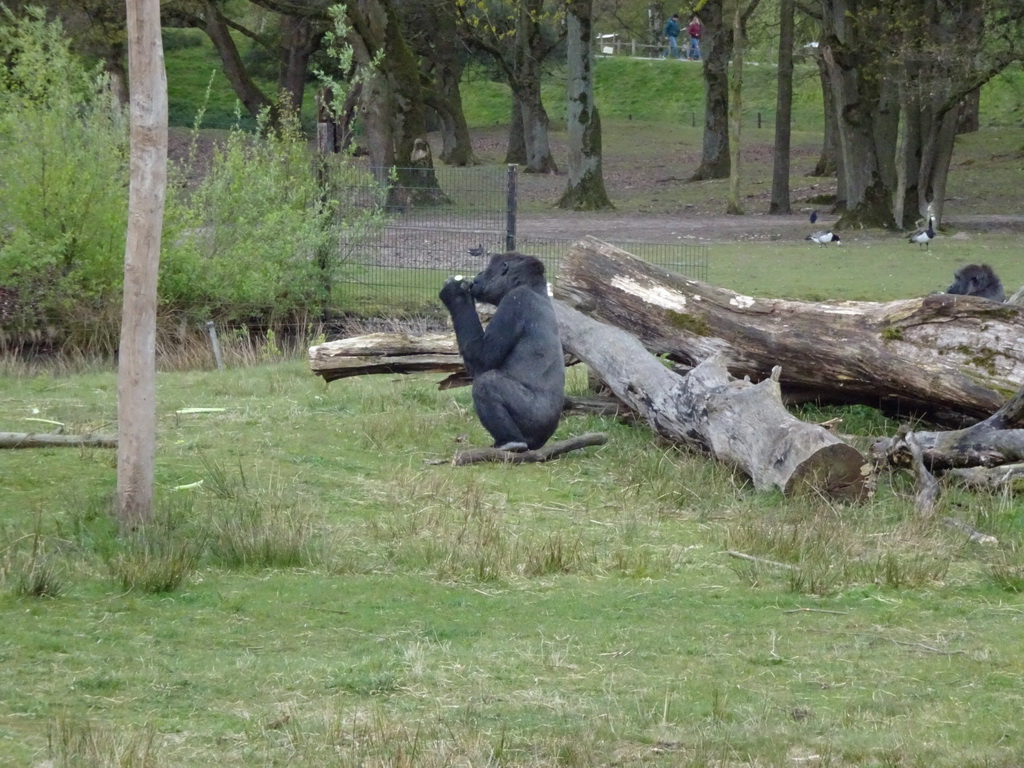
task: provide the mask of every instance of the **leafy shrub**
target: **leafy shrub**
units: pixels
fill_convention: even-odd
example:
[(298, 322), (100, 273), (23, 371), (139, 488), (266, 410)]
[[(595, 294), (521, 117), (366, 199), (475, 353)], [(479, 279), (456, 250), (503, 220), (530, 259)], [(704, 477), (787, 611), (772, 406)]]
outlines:
[(233, 128), (222, 145), (215, 148), (210, 170), (193, 191), (175, 187), (168, 194), (160, 289), (163, 308), (184, 313), (196, 321), (212, 317), (226, 323), (244, 322), (254, 317), (266, 321), (319, 309), (328, 299), (327, 292), (343, 265), (328, 255), (336, 252), (343, 227), (352, 226), (338, 211), (350, 212), (351, 201), (346, 205), (338, 198), (356, 171), (343, 162), (328, 163), (322, 184), (315, 171), (314, 161), (295, 119), (287, 116), (273, 129), (265, 114), (255, 135)]
[[(31, 11), (19, 17), (3, 10), (0, 23), (0, 77), (0, 296), (4, 297), (3, 335), (38, 337), (42, 329), (53, 329), (61, 341), (103, 353), (115, 350), (118, 344), (129, 181), (129, 150), (125, 112), (116, 105), (101, 70), (84, 66), (72, 53), (60, 24)], [(373, 225), (373, 207), (356, 207), (352, 189), (368, 185), (367, 176), (341, 156), (316, 161), (294, 117), (278, 117), (273, 126), (265, 114), (254, 134), (235, 127), (214, 154), (211, 168), (181, 167), (179, 177), (203, 177), (196, 187), (172, 186), (168, 189), (162, 243), (159, 323), (169, 330), (171, 325), (213, 319), (223, 322), (271, 324), (278, 319), (299, 319), (328, 306), (330, 289), (344, 266), (338, 254), (342, 230)]]
[(127, 123), (123, 112), (113, 105), (106, 80), (98, 68), (87, 69), (72, 54), (59, 22), (46, 22), (38, 11), (16, 18), (6, 10), (0, 20), (0, 57), (10, 64), (0, 71), (0, 284), (17, 296), (4, 322), (11, 327), (35, 328), (40, 320), (69, 329), (83, 329), (93, 321), (109, 321), (109, 306), (119, 306), (127, 211)]

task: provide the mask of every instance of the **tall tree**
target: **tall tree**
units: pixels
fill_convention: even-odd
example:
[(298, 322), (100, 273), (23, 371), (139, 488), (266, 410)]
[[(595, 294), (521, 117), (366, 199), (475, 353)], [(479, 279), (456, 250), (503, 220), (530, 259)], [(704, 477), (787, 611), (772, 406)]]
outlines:
[(600, 118), (593, 94), (592, 12), (594, 0), (567, 0), (567, 50), (569, 74), (567, 85), (568, 107), (567, 111), (568, 153), (568, 186), (558, 204), (562, 208), (581, 210), (596, 210), (613, 208), (604, 186), (602, 167), (602, 143)]
[(475, 165), (477, 161), (473, 152), (470, 133), (463, 109), (460, 86), (465, 56), (465, 48), (458, 37), (457, 18), (450, 0), (404, 0), (399, 3), (400, 18), (410, 45), (419, 58), (426, 103), (439, 116), (442, 145), (440, 157), (446, 164), (458, 166)]
[[(557, 173), (557, 165), (550, 148), (549, 133), (549, 120), (541, 95), (542, 69), (544, 62), (557, 46), (566, 31), (558, 21), (557, 3), (546, 9), (544, 0), (509, 0), (489, 6), (469, 0), (455, 0), (460, 32), (467, 45), (492, 57), (502, 72), (512, 92), (514, 114), (510, 123), (509, 151), (506, 157), (507, 162), (523, 162), (525, 171), (533, 173)], [(521, 134), (525, 157), (521, 157), (514, 151), (518, 146), (518, 130)]]
[[(309, 61), (319, 49), (328, 28), (328, 9), (330, 5), (326, 0), (311, 0), (307, 2), (292, 2), (288, 0), (252, 0), (252, 4), (241, 8), (252, 11), (253, 6), (273, 12), (268, 23), (259, 28), (243, 22), (245, 15), (238, 12), (238, 6), (223, 0), (166, 0), (165, 13), (178, 24), (196, 27), (206, 32), (218, 53), (224, 73), (243, 106), (253, 117), (268, 108), (275, 118), (282, 108), (294, 112), (300, 108), (308, 78)], [(277, 63), (276, 91), (268, 94), (260, 85), (237, 42), (239, 36), (250, 41)]]
[(727, 21), (723, 15), (723, 0), (709, 0), (700, 11), (702, 26), (701, 50), (702, 68), (705, 87), (705, 117), (700, 164), (690, 177), (691, 181), (727, 178), (730, 172), (730, 160), (728, 118), (728, 64), (732, 47), (732, 33), (731, 20)]
[(814, 48), (814, 60), (817, 68), (821, 86), (823, 106), (823, 134), (822, 149), (814, 169), (810, 172), (809, 176), (832, 176), (837, 174), (838, 168), (838, 128), (833, 96), (829, 83), (829, 78), (821, 48), (819, 46)]
[(847, 206), (839, 226), (908, 227), (929, 209), (941, 220), (946, 180), (956, 132), (956, 112), (972, 92), (1022, 56), (1021, 41), (1024, 30), (1024, 5), (1017, 0), (967, 0), (955, 3), (932, 0), (823, 0), (823, 55), (835, 101), (840, 151), (840, 196)]
[(122, 320), (118, 370), (117, 518), (123, 532), (148, 522), (153, 516), (154, 471), (156, 447), (156, 410), (155, 355), (157, 285), (167, 170), (167, 88), (163, 56), (159, 0), (127, 0), (128, 63), (131, 112), (129, 211), (125, 257)]
[(775, 143), (771, 198), (769, 209), (769, 214), (789, 214), (791, 210), (789, 182), (793, 85), (794, 10), (795, 0), (779, 0), (779, 42), (777, 88), (777, 102), (775, 126)]
[(392, 203), (398, 203), (394, 195), (405, 195), (404, 190), (414, 190), (417, 197), (433, 197), (438, 189), (431, 162), (425, 169), (420, 167), (421, 161), (430, 159), (429, 154), (424, 156), (417, 146), (422, 147), (426, 129), (425, 110), (418, 61), (405, 39), (391, 0), (350, 0), (345, 7), (351, 31), (349, 37), (355, 63), (362, 73), (363, 83), (360, 113), (364, 128), (365, 140), (375, 175), (380, 183), (387, 183), (392, 167), (397, 169), (397, 183), (392, 189)]
[(870, 0), (861, 8), (861, 0), (823, 0), (823, 29), (822, 52), (828, 73), (839, 129), (839, 148), (842, 158), (841, 196), (846, 202), (846, 211), (840, 225), (894, 228), (896, 223), (892, 213), (891, 193), (895, 180), (895, 168), (891, 161), (898, 120), (896, 67), (892, 55), (891, 18), (885, 7), (889, 3)]

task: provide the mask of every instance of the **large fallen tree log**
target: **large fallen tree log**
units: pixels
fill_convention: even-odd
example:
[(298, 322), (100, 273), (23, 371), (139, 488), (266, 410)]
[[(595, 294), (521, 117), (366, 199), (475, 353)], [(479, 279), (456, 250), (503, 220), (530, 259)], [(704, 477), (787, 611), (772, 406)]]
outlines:
[(792, 403), (809, 400), (837, 404), (862, 403), (901, 413), (924, 415), (941, 424), (963, 426), (993, 414), (1024, 380), (1024, 309), (979, 298), (941, 294), (884, 303), (854, 302), (815, 303), (750, 297), (664, 271), (596, 239), (588, 238), (573, 245), (554, 282), (555, 297), (595, 318), (632, 332), (655, 354), (664, 354), (691, 366), (718, 354), (731, 374), (759, 381), (768, 378), (773, 368), (781, 364), (784, 374), (781, 384), (784, 397)]
[[(776, 488), (788, 494), (811, 490), (833, 499), (856, 500), (865, 495), (869, 463), (865, 457), (824, 428), (798, 420), (786, 411), (778, 391), (779, 370), (757, 385), (732, 378), (717, 359), (709, 359), (685, 376), (675, 373), (652, 355), (628, 332), (594, 320), (565, 305), (555, 302), (564, 347), (570, 354), (587, 363), (624, 403), (638, 413), (662, 436), (733, 465), (749, 477), (758, 489)], [(329, 381), (349, 375), (421, 371), (420, 360), (436, 360), (439, 352), (447, 355), (448, 339), (434, 335), (400, 338), (377, 334), (319, 345), (310, 349), (311, 369)], [(453, 361), (446, 358), (434, 371), (453, 371)], [(326, 362), (344, 360), (338, 376)]]
[(644, 349), (635, 337), (620, 329), (596, 321), (557, 301), (556, 308), (564, 347), (594, 370), (618, 397), (644, 417), (658, 434), (735, 466), (750, 477), (757, 489), (777, 488), (788, 494), (811, 490), (831, 498), (857, 500), (865, 495), (869, 464), (859, 452), (822, 427), (800, 421), (787, 412), (779, 395), (779, 369), (757, 385), (731, 377), (716, 356), (703, 362), (685, 376), (674, 373)]

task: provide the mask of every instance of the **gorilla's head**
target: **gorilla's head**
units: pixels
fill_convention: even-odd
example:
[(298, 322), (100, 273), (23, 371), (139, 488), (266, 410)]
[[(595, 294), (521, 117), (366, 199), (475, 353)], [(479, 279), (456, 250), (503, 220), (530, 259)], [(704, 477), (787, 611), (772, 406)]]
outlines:
[(513, 252), (501, 254), (493, 254), (487, 267), (475, 277), (470, 290), (473, 297), (478, 300), (497, 305), (508, 292), (518, 286), (540, 287), (546, 291), (545, 271), (543, 263), (535, 257)]

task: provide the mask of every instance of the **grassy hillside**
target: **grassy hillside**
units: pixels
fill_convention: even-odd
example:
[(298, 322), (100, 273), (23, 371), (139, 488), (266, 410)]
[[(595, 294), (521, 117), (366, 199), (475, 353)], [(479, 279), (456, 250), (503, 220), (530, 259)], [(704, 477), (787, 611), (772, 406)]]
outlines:
[[(611, 57), (595, 60), (595, 95), (603, 117), (700, 126), (703, 116), (704, 87), (700, 65), (691, 62)], [(219, 58), (204, 34), (197, 30), (165, 30), (165, 39), (171, 125), (192, 126), (200, 109), (204, 109), (202, 127), (225, 128), (235, 123), (239, 111), (237, 100), (221, 68)], [(470, 127), (485, 127), (508, 122), (510, 96), (506, 84), (493, 80), (480, 68), (469, 68), (463, 79), (463, 101)], [(984, 88), (982, 102), (983, 124), (991, 126), (1019, 125), (1024, 119), (1024, 76), (1018, 68), (995, 79)], [(744, 111), (749, 122), (755, 123), (759, 112), (765, 125), (774, 121), (776, 94), (776, 67), (749, 61), (744, 72)], [(815, 67), (806, 59), (797, 63), (795, 86), (793, 127), (797, 130), (820, 131), (822, 123), (820, 85)], [(557, 69), (549, 73), (544, 90), (545, 105), (556, 124), (563, 119), (564, 71)], [(256, 79), (268, 92), (274, 89), (271, 81)], [(251, 125), (251, 119), (243, 115), (242, 124)]]

